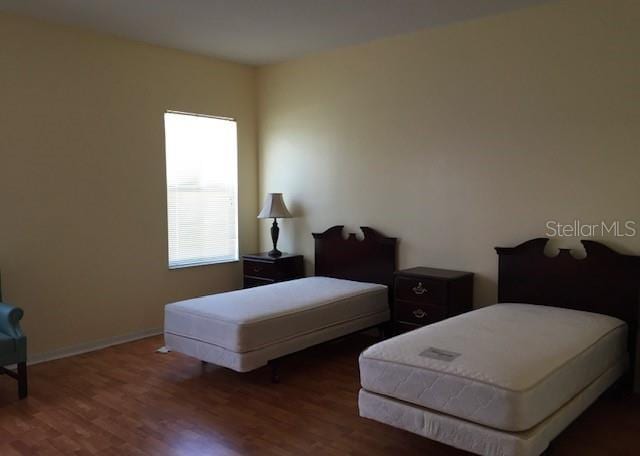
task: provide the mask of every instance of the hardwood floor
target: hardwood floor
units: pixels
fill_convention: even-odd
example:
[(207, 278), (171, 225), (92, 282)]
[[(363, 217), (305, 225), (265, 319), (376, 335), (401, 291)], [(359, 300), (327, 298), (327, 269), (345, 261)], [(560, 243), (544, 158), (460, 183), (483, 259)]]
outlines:
[[(358, 384), (357, 354), (374, 340), (362, 334), (308, 350), (285, 359), (281, 365), (282, 383), (271, 384), (268, 368), (243, 375), (210, 365), (203, 367), (199, 361), (174, 353), (164, 355), (153, 352), (163, 343), (159, 336), (83, 355), (33, 366), (30, 370), (30, 397), (18, 402), (15, 382), (5, 376), (0, 377), (0, 456), (37, 454), (56, 455), (354, 455), (460, 455), (465, 453), (396, 429), (358, 417), (356, 399)], [(640, 398), (612, 394), (601, 399), (557, 439), (552, 455), (640, 455), (636, 441), (640, 435)]]

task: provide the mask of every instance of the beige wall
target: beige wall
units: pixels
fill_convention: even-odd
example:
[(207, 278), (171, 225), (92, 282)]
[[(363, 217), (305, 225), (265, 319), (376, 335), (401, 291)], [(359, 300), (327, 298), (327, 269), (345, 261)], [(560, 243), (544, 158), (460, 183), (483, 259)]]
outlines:
[[(640, 9), (637, 2), (581, 0), (564, 2), (330, 52), (260, 70), (0, 13), (0, 263), (6, 300), (23, 306), (32, 355), (162, 326), (162, 305), (171, 301), (239, 286), (241, 275), (238, 263), (168, 271), (166, 265), (166, 205), (162, 113), (168, 109), (236, 117), (239, 123), (241, 252), (256, 250), (258, 233), (255, 215), (265, 192), (281, 190), (298, 219), (281, 221), (282, 247), (305, 254), (310, 267), (314, 248), (310, 234), (335, 224), (368, 225), (400, 238), (400, 266), (427, 265), (476, 271), (478, 304), (495, 300), (496, 258), (492, 248), (544, 234), (545, 220), (635, 220), (640, 226), (639, 131)], [(640, 238), (607, 240), (624, 251), (640, 253)], [(269, 246), (268, 222), (260, 222), (261, 246)], [(260, 128), (260, 158), (255, 152)]]
[[(312, 231), (320, 231), (334, 224), (367, 225), (400, 238), (399, 261), (401, 267), (420, 265), (468, 270), (476, 272), (476, 304), (495, 303), (497, 260), (493, 247), (511, 245), (544, 234), (546, 220), (596, 222), (633, 219), (640, 230), (640, 127), (640, 2), (619, 0), (612, 2), (582, 0), (562, 2), (349, 48), (259, 69), (260, 192), (281, 192), (299, 217), (281, 222), (282, 248), (306, 254), (310, 266), (313, 252)], [(607, 241), (621, 250), (640, 254), (640, 237)], [(261, 224), (261, 246), (269, 246), (268, 223)], [(575, 246), (574, 238), (563, 243)]]
[(241, 274), (238, 263), (168, 271), (167, 266), (166, 201), (163, 114), (167, 109), (236, 117), (239, 129), (240, 243), (242, 252), (257, 248), (257, 186), (255, 69), (41, 22), (0, 14), (0, 261), (5, 299), (26, 309), (25, 325), (32, 355), (66, 347), (162, 326), (162, 308), (166, 302), (240, 286)]

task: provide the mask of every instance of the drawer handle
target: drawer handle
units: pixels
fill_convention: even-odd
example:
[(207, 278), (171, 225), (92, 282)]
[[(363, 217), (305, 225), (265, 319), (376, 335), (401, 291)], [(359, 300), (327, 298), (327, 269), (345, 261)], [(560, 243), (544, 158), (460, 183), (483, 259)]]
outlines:
[(425, 312), (421, 309), (417, 309), (412, 312), (415, 317), (419, 319), (425, 318), (424, 317), (428, 314)]
[(412, 288), (413, 292), (417, 295), (421, 295), (427, 292), (427, 289), (423, 287), (422, 282), (419, 282), (418, 285)]
[(261, 271), (263, 269), (260, 267), (254, 267), (253, 270), (253, 272), (257, 273)]

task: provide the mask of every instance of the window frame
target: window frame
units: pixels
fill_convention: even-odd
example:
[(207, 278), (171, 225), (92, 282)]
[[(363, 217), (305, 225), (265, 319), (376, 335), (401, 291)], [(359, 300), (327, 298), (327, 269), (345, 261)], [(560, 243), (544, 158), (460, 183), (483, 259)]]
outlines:
[[(169, 270), (173, 270), (222, 264), (235, 263), (240, 262), (239, 218), (240, 220), (239, 207), (239, 151), (238, 130), (239, 126), (236, 118), (232, 117), (204, 114), (173, 110), (165, 110), (163, 114), (163, 131), (165, 170), (165, 190), (167, 223), (166, 227), (167, 239), (166, 245), (167, 249), (167, 266)], [(235, 171), (236, 177), (234, 189), (235, 205), (235, 233), (236, 245), (234, 258), (230, 259), (212, 260), (196, 261), (189, 263), (171, 264), (169, 254), (170, 250), (169, 241), (169, 193), (168, 170), (167, 154), (166, 131), (166, 114), (174, 114), (208, 118), (235, 122), (236, 128), (236, 150)]]

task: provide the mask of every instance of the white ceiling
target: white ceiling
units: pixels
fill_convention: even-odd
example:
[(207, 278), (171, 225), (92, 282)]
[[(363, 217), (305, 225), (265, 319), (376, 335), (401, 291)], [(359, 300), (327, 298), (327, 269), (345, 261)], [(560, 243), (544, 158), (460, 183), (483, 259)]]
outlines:
[(11, 11), (67, 24), (77, 25), (144, 42), (251, 64), (273, 63), (301, 56), (305, 54), (363, 42), (382, 37), (406, 33), (421, 29), (512, 10), (543, 3), (550, 0), (0, 0), (0, 10)]

